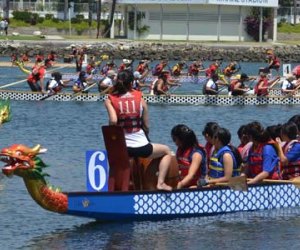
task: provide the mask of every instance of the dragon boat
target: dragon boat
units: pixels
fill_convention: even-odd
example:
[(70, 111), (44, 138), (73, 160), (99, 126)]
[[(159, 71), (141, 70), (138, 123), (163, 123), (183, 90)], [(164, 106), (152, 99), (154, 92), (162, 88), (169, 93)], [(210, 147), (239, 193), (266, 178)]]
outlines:
[[(231, 96), (223, 94), (215, 95), (189, 94), (172, 94), (169, 96), (159, 96), (147, 94), (143, 95), (146, 102), (152, 104), (165, 104), (188, 105), (227, 105), (229, 106), (236, 105), (295, 105), (300, 104), (300, 96), (298, 95), (291, 96), (285, 95), (279, 95), (280, 90), (274, 90), (271, 95), (265, 96), (248, 95), (240, 96)], [(103, 101), (108, 97), (105, 95), (101, 95), (98, 93), (80, 93), (76, 94), (70, 93), (58, 93), (50, 96), (45, 93), (27, 91), (5, 90), (0, 90), (0, 99), (6, 99), (22, 101), (38, 101), (42, 100), (53, 101), (75, 101), (88, 102)]]
[[(171, 191), (165, 191), (155, 190), (155, 184), (157, 180), (157, 166), (160, 160), (133, 160), (128, 158), (124, 136), (122, 129), (116, 126), (106, 126), (102, 128), (106, 147), (109, 165), (108, 191), (99, 191), (63, 192), (48, 185), (45, 179), (46, 175), (43, 171), (46, 165), (38, 155), (44, 150), (39, 146), (32, 148), (18, 144), (2, 149), (0, 155), (2, 161), (6, 164), (1, 171), (7, 176), (15, 175), (23, 178), (27, 189), (34, 200), (43, 208), (56, 213), (91, 218), (102, 221), (158, 220), (185, 217), (193, 217), (245, 211), (266, 210), (291, 207), (298, 207), (300, 203), (300, 192), (298, 188), (299, 182), (287, 181), (272, 181), (247, 187), (245, 178), (242, 186), (240, 182), (231, 180), (223, 185), (206, 188), (183, 189)], [(177, 161), (173, 159), (167, 179), (168, 184), (176, 187), (178, 179)], [(104, 172), (100, 169), (102, 165), (94, 163), (100, 174)], [(103, 153), (94, 158), (102, 159)]]
[[(171, 78), (175, 80), (176, 80), (180, 83), (188, 83), (201, 84), (206, 81), (207, 78), (204, 76), (193, 76), (181, 75), (183, 76), (173, 77)], [(62, 78), (64, 80), (72, 79), (76, 79), (78, 78), (78, 74), (74, 73), (63, 73)], [(93, 80), (98, 81), (104, 78), (104, 76), (100, 74), (95, 74), (91, 75), (91, 77)], [(156, 78), (157, 80), (157, 76), (154, 76), (150, 75), (144, 78), (145, 82), (153, 82)], [(51, 78), (51, 74), (49, 73), (48, 73), (44, 76), (47, 78)]]

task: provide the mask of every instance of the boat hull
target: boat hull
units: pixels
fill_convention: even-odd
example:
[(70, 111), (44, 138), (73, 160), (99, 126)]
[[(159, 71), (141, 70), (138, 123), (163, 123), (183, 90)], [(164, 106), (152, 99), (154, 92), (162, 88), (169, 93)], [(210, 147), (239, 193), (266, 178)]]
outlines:
[(266, 210), (300, 206), (300, 193), (298, 188), (290, 184), (262, 184), (258, 185), (250, 186), (248, 192), (238, 191), (234, 191), (226, 187), (221, 187), (206, 189), (191, 189), (169, 192), (147, 191), (149, 192), (109, 192), (105, 193), (87, 192), (82, 192), (66, 193), (68, 197), (68, 209), (67, 214), (95, 219), (103, 221), (136, 220), (159, 220), (186, 217), (194, 217), (219, 214), (246, 211)]
[[(159, 96), (143, 94), (145, 101), (151, 104), (167, 104), (190, 105), (259, 105), (296, 105), (300, 104), (300, 96), (289, 96), (291, 97), (283, 96), (271, 95), (262, 97), (258, 97), (255, 95), (239, 96), (217, 95), (179, 95), (163, 96)], [(95, 93), (81, 94), (75, 95), (71, 93), (59, 93), (46, 99), (47, 95), (39, 92), (20, 91), (6, 90), (0, 90), (0, 99), (5, 99), (25, 101), (37, 101), (45, 99), (45, 101), (81, 101), (86, 102), (103, 101), (108, 97)]]

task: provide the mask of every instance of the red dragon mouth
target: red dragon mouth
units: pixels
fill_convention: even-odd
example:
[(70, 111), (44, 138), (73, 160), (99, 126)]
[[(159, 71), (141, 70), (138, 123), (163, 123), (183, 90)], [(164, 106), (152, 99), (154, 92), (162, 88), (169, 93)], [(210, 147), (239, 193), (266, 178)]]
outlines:
[(4, 154), (0, 154), (0, 161), (7, 163), (3, 166), (2, 171), (2, 173), (7, 176), (12, 175), (16, 169), (27, 169), (31, 168), (31, 167), (28, 161), (26, 161)]

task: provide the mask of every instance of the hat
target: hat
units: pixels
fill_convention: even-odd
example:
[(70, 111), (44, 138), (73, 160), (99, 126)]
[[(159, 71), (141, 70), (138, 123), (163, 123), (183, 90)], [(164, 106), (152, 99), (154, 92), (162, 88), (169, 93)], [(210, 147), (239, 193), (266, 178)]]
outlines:
[(135, 71), (133, 75), (134, 75), (134, 78), (140, 79), (142, 76), (138, 71)]
[(243, 73), (242, 73), (240, 77), (240, 79), (248, 79), (249, 77), (247, 74)]
[(117, 74), (114, 70), (109, 70), (107, 73), (108, 78), (109, 77), (118, 75)]
[(128, 59), (124, 59), (122, 60), (124, 64), (129, 64), (133, 61)]
[(295, 76), (292, 74), (287, 74), (286, 77), (287, 80), (295, 80)]

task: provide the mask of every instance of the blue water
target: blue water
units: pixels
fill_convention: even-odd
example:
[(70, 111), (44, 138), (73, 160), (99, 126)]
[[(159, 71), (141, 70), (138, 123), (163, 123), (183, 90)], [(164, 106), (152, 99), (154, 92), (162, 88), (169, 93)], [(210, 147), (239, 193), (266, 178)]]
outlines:
[[(107, 224), (101, 223), (92, 220), (56, 214), (42, 209), (29, 196), (22, 180), (16, 177), (9, 179), (0, 175), (0, 237), (1, 249), (161, 249), (287, 249), (299, 249), (300, 245), (299, 237), (300, 225), (300, 208), (230, 214), (208, 217), (155, 222), (114, 223)], [(11, 122), (3, 125), (0, 129), (0, 148), (16, 143), (20, 143), (32, 146), (39, 144), (48, 149), (47, 153), (42, 156), (43, 160), (51, 166), (45, 170), (51, 176), (47, 179), (53, 186), (60, 187), (64, 191), (80, 191), (85, 190), (85, 151), (92, 149), (104, 149), (101, 126), (107, 124), (107, 114), (102, 102), (83, 103), (73, 102), (51, 102), (11, 101), (12, 117)], [(179, 123), (184, 123), (194, 129), (199, 138), (200, 142), (205, 143), (201, 133), (206, 121), (216, 121), (231, 131), (233, 144), (237, 145), (238, 141), (236, 132), (241, 125), (257, 119), (265, 125), (271, 125), (285, 122), (292, 116), (299, 113), (299, 106), (228, 106), (224, 107), (208, 106), (149, 105), (151, 141), (167, 144), (175, 151), (175, 147), (170, 136), (170, 131), (173, 126)], [(7, 79), (1, 78), (1, 84), (17, 81), (16, 74), (11, 73), (11, 69), (0, 69), (1, 75), (8, 74)], [(256, 70), (249, 64), (249, 74)]]

